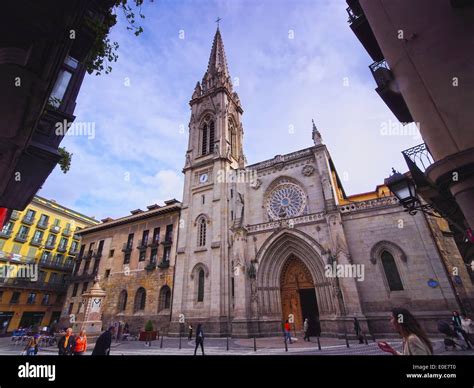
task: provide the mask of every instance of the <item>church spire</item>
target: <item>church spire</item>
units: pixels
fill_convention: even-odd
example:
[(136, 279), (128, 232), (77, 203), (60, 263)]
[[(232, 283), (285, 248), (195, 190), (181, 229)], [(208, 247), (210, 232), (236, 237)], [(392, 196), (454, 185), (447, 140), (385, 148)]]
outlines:
[(205, 93), (215, 88), (222, 87), (227, 88), (229, 92), (232, 92), (232, 85), (227, 63), (222, 37), (218, 25), (214, 38), (207, 69), (202, 80), (202, 92)]
[(314, 119), (312, 119), (312, 137), (315, 145), (321, 145), (322, 143), (322, 138), (320, 133), (317, 128), (315, 124)]

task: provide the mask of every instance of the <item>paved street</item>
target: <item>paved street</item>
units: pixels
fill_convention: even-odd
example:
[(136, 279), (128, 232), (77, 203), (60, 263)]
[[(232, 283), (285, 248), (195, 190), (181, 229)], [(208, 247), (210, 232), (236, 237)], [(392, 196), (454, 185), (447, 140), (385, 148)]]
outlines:
[[(206, 339), (205, 351), (207, 355), (334, 355), (389, 355), (380, 350), (375, 342), (369, 341), (368, 345), (360, 344), (356, 341), (350, 341), (348, 349), (345, 341), (333, 338), (320, 338), (321, 350), (319, 350), (316, 339), (312, 339), (310, 343), (302, 341), (299, 337), (293, 344), (288, 344), (288, 352), (285, 351), (284, 343), (281, 337), (272, 337), (270, 338), (256, 338), (256, 352), (253, 339), (229, 339), (229, 350), (226, 350), (227, 342), (225, 338), (210, 338)], [(111, 352), (112, 355), (150, 355), (154, 356), (163, 355), (194, 355), (194, 341), (181, 340), (181, 349), (179, 349), (179, 339), (165, 337), (161, 348), (161, 341), (154, 341), (151, 347), (146, 347), (143, 342), (136, 341), (114, 342)], [(12, 344), (10, 338), (0, 338), (0, 355), (20, 355), (23, 346)], [(445, 351), (442, 339), (433, 339), (434, 350), (436, 355), (474, 355), (474, 351)], [(56, 347), (40, 348), (39, 355), (57, 355)], [(395, 349), (401, 350), (401, 340), (386, 339)], [(89, 344), (87, 354), (92, 352), (93, 344)]]

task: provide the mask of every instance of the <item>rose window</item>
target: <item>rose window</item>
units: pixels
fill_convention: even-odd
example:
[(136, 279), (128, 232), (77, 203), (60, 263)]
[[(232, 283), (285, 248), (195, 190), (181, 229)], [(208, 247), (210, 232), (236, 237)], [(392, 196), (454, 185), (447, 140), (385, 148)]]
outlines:
[(274, 188), (268, 197), (266, 206), (269, 217), (274, 220), (296, 217), (304, 213), (306, 206), (306, 196), (303, 190), (298, 186), (292, 183), (285, 182), (280, 184)]

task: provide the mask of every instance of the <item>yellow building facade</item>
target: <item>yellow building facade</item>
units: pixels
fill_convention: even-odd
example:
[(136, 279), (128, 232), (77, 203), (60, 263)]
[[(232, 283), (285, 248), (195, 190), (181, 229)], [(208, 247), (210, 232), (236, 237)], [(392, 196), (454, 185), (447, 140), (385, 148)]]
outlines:
[(22, 211), (14, 211), (0, 233), (0, 334), (8, 333), (20, 327), (50, 326), (53, 322), (59, 320), (67, 288), (67, 278), (72, 271), (80, 248), (80, 237), (76, 234), (80, 229), (100, 223), (92, 218), (58, 204), (54, 201), (35, 196), (32, 202)]

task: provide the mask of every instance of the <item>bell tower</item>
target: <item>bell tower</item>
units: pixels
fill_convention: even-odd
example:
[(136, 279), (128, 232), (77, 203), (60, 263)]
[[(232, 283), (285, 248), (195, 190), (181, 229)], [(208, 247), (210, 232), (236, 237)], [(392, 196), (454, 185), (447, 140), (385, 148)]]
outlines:
[(176, 334), (183, 323), (203, 323), (208, 335), (221, 336), (228, 332), (232, 313), (229, 280), (230, 262), (228, 250), (229, 229), (232, 225), (233, 212), (230, 207), (232, 192), (229, 173), (245, 167), (245, 159), (242, 146), (243, 130), (241, 122), (242, 109), (238, 95), (234, 91), (227, 63), (221, 32), (218, 27), (214, 37), (207, 69), (201, 82), (197, 82), (190, 102), (191, 114), (189, 125), (189, 137), (183, 173), (185, 174), (183, 200), (177, 249), (177, 259), (172, 314), (171, 334)]

